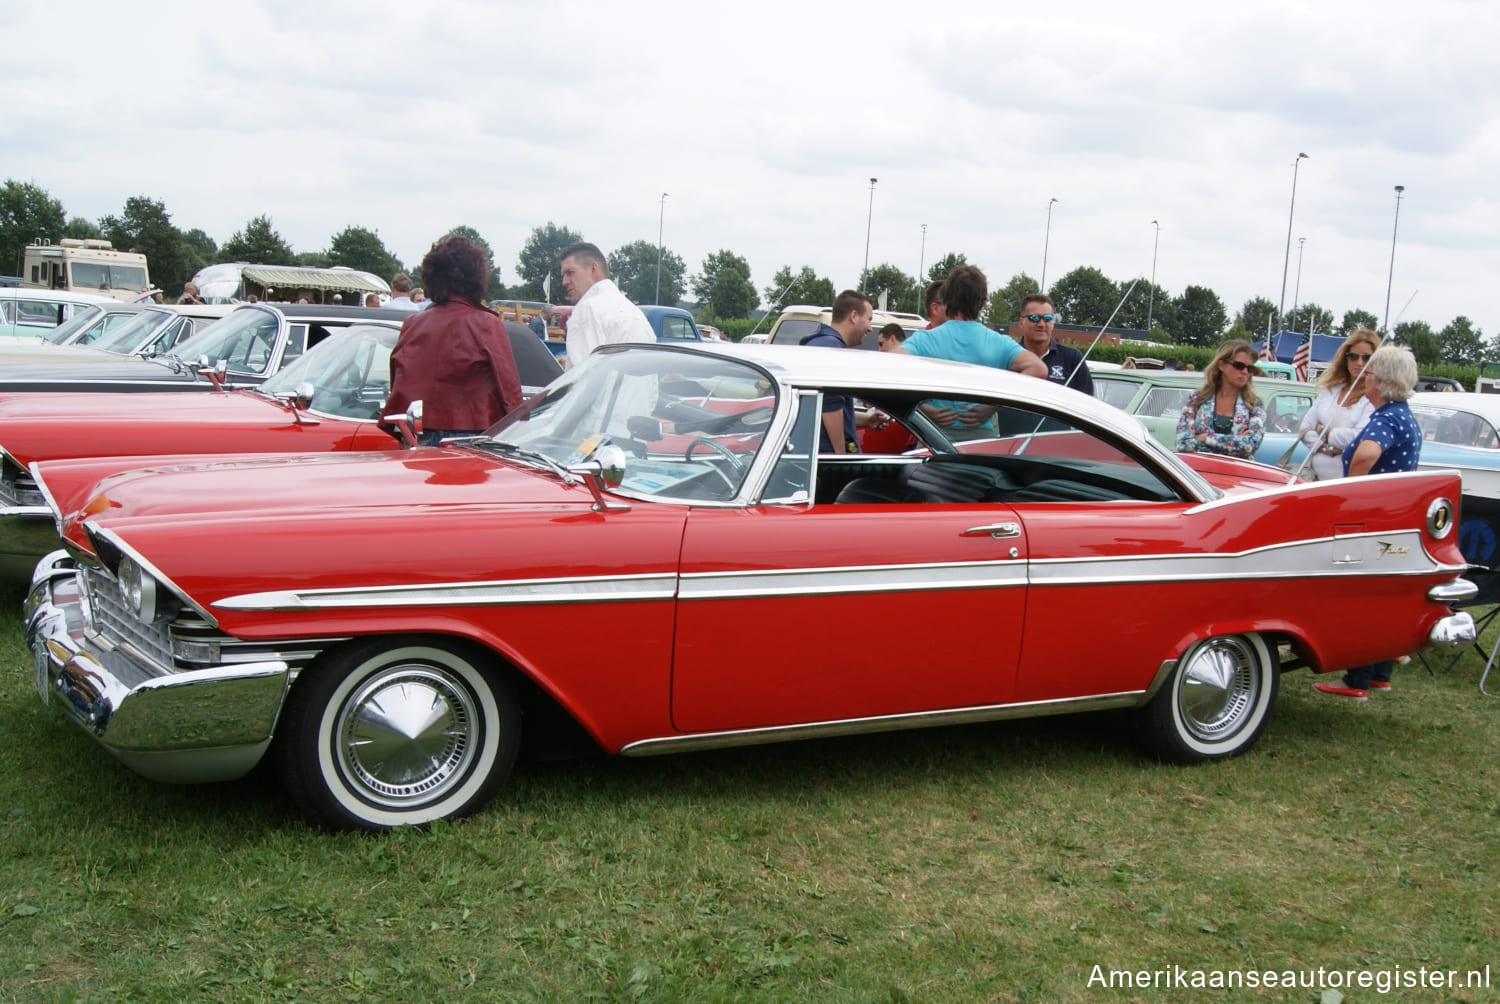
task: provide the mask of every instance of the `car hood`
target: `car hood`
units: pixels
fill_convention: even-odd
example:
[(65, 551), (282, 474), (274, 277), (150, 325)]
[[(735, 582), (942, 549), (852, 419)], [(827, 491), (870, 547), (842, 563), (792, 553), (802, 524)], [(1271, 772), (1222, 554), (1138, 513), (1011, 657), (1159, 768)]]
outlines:
[[(265, 437), (265, 430), (293, 425), (295, 420), (289, 407), (251, 392), (242, 390), (211, 394), (154, 393), (118, 394), (60, 392), (0, 394), (0, 447), (23, 466), (36, 460), (72, 457), (103, 457), (132, 454), (179, 453), (196, 438), (214, 445), (202, 447), (217, 452), (240, 452), (245, 436)], [(283, 452), (298, 448), (289, 442), (276, 447), (261, 446), (263, 452)], [(332, 422), (353, 427), (357, 422), (318, 416), (319, 425)]]
[(111, 559), (109, 549), (118, 542), (229, 630), (254, 617), (238, 607), (215, 608), (224, 598), (298, 591), (566, 578), (592, 574), (674, 574), (686, 507), (636, 502), (600, 513), (586, 484), (567, 485), (554, 473), (464, 448), (436, 446), (387, 454), (289, 455), (204, 464), (169, 465), (97, 477), (119, 461), (58, 461), (35, 465), (47, 493), (63, 515), (62, 528), (68, 543)]
[(6, 367), (31, 364), (44, 365), (60, 364), (71, 365), (92, 362), (106, 362), (120, 360), (120, 355), (84, 346), (58, 345), (36, 340), (14, 341), (7, 339), (0, 342), (0, 366)]
[(67, 363), (22, 363), (0, 366), (0, 392), (45, 389), (77, 384), (81, 390), (92, 384), (124, 383), (139, 384), (162, 383), (192, 384), (196, 381), (206, 388), (212, 386), (208, 381), (199, 378), (192, 367), (176, 374), (168, 364), (99, 352), (99, 357)]

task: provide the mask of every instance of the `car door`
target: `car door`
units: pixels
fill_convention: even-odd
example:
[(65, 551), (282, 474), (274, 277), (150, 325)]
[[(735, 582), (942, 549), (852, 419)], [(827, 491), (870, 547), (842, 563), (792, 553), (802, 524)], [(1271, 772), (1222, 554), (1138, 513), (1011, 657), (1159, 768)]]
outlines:
[(856, 504), (839, 501), (830, 489), (861, 475), (895, 476), (911, 458), (818, 458), (819, 476), (829, 487), (815, 490), (810, 477), (786, 469), (810, 466), (817, 435), (820, 398), (805, 394), (790, 441), (770, 476), (764, 501), (748, 508), (694, 508), (686, 523), (682, 549), (672, 686), (672, 723), (684, 732), (731, 730), (898, 715), (1002, 703), (1009, 700), (1026, 607), (1026, 543), (1022, 525), (1011, 508), (1000, 502)]
[(672, 692), (674, 727), (689, 732), (740, 729), (911, 713), (1008, 701), (1026, 606), (1025, 538), (1017, 515), (1003, 503), (959, 505), (932, 504), (759, 506), (746, 509), (694, 509), (687, 521), (683, 544)]

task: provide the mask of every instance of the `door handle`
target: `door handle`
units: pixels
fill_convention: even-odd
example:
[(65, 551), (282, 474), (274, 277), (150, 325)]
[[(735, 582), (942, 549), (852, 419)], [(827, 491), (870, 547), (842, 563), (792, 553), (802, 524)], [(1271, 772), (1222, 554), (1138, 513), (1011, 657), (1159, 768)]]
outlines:
[(969, 528), (961, 532), (961, 536), (987, 536), (995, 539), (999, 539), (1020, 536), (1020, 528), (1018, 524), (1013, 522), (1003, 522)]

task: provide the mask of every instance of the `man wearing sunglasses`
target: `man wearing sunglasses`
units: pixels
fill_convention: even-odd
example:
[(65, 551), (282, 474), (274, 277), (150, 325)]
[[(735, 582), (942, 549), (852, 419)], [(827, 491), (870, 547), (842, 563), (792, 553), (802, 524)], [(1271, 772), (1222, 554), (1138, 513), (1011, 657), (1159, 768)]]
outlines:
[(1056, 340), (1052, 333), (1057, 316), (1051, 300), (1042, 293), (1028, 295), (1022, 303), (1016, 325), (1021, 345), (1040, 358), (1047, 369), (1047, 380), (1093, 396), (1094, 391), (1092, 379), (1080, 350)]

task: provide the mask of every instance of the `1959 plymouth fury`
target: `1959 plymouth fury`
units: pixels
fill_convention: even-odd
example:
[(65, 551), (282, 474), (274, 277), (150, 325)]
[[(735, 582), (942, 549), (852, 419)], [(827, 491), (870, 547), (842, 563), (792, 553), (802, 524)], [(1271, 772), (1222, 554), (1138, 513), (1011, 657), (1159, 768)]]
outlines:
[[(1472, 619), (1449, 606), (1473, 594), (1455, 539), (1458, 476), (1437, 471), (1288, 487), (1281, 471), (1220, 457), (1178, 458), (1122, 412), (1052, 383), (989, 369), (880, 353), (704, 343), (602, 348), (484, 436), (395, 452), (249, 459), (128, 471), (121, 459), (33, 465), (68, 547), (38, 565), (26, 606), (38, 693), (138, 773), (176, 783), (236, 778), (270, 755), (305, 816), (327, 827), (379, 829), (474, 813), (504, 784), (521, 748), (580, 731), (606, 752), (633, 755), (1110, 708), (1133, 708), (1159, 755), (1186, 762), (1242, 753), (1264, 729), (1284, 670), (1327, 672), (1473, 636)], [(817, 455), (821, 411), (832, 395), (854, 396), (910, 428), (922, 445), (899, 455)], [(928, 421), (922, 404), (973, 412), (963, 441)], [(870, 607), (902, 610), (899, 630), (870, 628)]]

